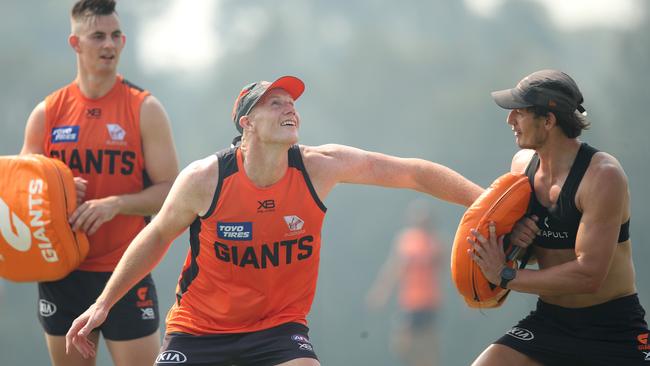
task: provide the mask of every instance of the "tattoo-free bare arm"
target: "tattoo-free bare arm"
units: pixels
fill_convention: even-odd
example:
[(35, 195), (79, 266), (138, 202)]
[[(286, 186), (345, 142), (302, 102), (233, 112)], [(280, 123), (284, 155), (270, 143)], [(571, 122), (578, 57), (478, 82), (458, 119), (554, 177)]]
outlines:
[(448, 167), (422, 159), (410, 158), (401, 158), (374, 152), (370, 152), (348, 146), (331, 144), (317, 147), (305, 147), (307, 157), (312, 156), (313, 158), (307, 158), (309, 171), (323, 187), (326, 194), (337, 183), (367, 184), (386, 187), (410, 189), (422, 192), (443, 200), (465, 206), (470, 206), (482, 192), (482, 188)]
[(119, 214), (138, 215), (145, 216), (155, 214), (160, 208), (178, 172), (178, 160), (176, 150), (172, 136), (169, 119), (163, 107), (155, 97), (149, 95), (142, 104), (140, 125), (145, 168), (152, 184), (141, 192), (120, 196)]
[(34, 108), (27, 120), (25, 131), (24, 142), (20, 153), (21, 155), (33, 153), (36, 154), (43, 154), (44, 152), (43, 146), (45, 134), (45, 102), (42, 101)]

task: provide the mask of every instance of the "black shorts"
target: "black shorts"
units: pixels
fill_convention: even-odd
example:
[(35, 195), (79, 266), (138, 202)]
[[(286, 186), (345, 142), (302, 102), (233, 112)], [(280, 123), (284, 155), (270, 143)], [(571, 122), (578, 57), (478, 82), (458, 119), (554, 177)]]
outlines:
[(494, 343), (504, 345), (516, 350), (546, 365), (561, 366), (565, 365), (569, 366), (608, 366), (641, 365), (650, 366), (650, 347), (647, 324), (644, 319), (645, 313), (636, 294), (617, 299), (601, 304), (584, 308), (565, 308), (538, 300), (537, 308), (499, 339)]
[[(110, 272), (98, 272), (74, 271), (62, 280), (50, 282), (42, 282), (38, 284), (39, 294), (39, 302), (38, 307), (39, 319), (46, 333), (52, 335), (61, 336), (66, 334), (74, 320), (93, 304), (105, 286), (111, 274)], [(147, 275), (122, 298), (114, 306), (109, 313), (105, 322), (98, 328), (102, 333), (105, 339), (118, 341), (136, 339), (152, 334), (158, 329), (159, 323), (158, 303), (155, 286), (151, 275)]]
[(163, 366), (171, 364), (181, 364), (185, 366), (196, 365), (225, 366), (271, 366), (299, 358), (309, 358), (318, 359), (314, 351), (308, 335), (309, 329), (304, 325), (297, 323), (286, 323), (275, 327), (255, 332), (230, 334), (221, 334), (196, 336), (183, 333), (171, 333), (166, 335), (155, 365)]

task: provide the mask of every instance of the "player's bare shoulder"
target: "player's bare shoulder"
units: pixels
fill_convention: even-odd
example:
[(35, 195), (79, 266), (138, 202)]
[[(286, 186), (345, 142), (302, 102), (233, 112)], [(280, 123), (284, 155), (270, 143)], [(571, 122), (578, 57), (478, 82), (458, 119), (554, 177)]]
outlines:
[(181, 174), (186, 176), (189, 183), (197, 185), (197, 188), (201, 187), (202, 189), (214, 191), (214, 190), (207, 186), (211, 186), (215, 189), (218, 182), (219, 172), (219, 167), (217, 155), (211, 155), (209, 156), (191, 163), (185, 168)]
[(45, 101), (41, 101), (33, 110), (28, 119), (26, 126), (23, 146), (20, 153), (22, 154), (35, 153), (44, 153), (43, 148), (43, 141), (45, 137), (46, 109), (46, 105)]
[(217, 186), (219, 178), (219, 167), (217, 155), (212, 155), (207, 157), (193, 162), (183, 169), (174, 183), (175, 189), (172, 190), (179, 192), (179, 199), (187, 201), (194, 208), (196, 212), (200, 214), (207, 211), (211, 202)]
[(312, 180), (319, 181), (327, 175), (327, 171), (334, 167), (336, 158), (333, 149), (327, 147), (331, 145), (312, 146), (304, 145), (299, 145), (300, 150), (305, 167)]
[(617, 202), (621, 203), (623, 212), (622, 216), (623, 222), (629, 215), (629, 196), (628, 179), (619, 161), (613, 155), (600, 151), (593, 156), (585, 174), (578, 188), (576, 195), (576, 201), (578, 209), (584, 213), (592, 208), (606, 207), (611, 212), (615, 208), (609, 208), (608, 204), (612, 202)]
[(362, 150), (348, 146), (337, 144), (327, 144), (318, 146), (300, 146), (303, 159), (309, 173), (316, 175), (324, 174), (337, 181), (341, 181), (342, 175), (346, 175), (349, 171), (353, 171), (359, 164), (363, 162), (364, 153)]
[(514, 155), (512, 160), (511, 167), (511, 173), (519, 173), (524, 174), (529, 163), (535, 152), (534, 150), (528, 149), (521, 149)]
[(153, 95), (146, 96), (141, 105), (140, 112), (140, 126), (144, 133), (145, 132), (151, 129), (164, 128), (168, 128), (169, 123), (169, 119), (165, 110), (161, 102)]
[(325, 144), (327, 145), (313, 146), (300, 145), (300, 149), (304, 164), (319, 197), (323, 200), (336, 184), (342, 180), (340, 178), (342, 170), (345, 166), (346, 147), (342, 145), (332, 144)]
[(592, 158), (583, 180), (587, 185), (595, 190), (602, 190), (607, 191), (607, 187), (617, 190), (623, 190), (627, 191), (628, 180), (623, 168), (619, 161), (615, 157), (608, 153), (599, 150)]
[(341, 145), (331, 144), (325, 144), (327, 145), (314, 146), (300, 145), (300, 148), (304, 163), (311, 170), (315, 170), (326, 169), (333, 165), (336, 165), (337, 160), (340, 156), (339, 150), (340, 152)]

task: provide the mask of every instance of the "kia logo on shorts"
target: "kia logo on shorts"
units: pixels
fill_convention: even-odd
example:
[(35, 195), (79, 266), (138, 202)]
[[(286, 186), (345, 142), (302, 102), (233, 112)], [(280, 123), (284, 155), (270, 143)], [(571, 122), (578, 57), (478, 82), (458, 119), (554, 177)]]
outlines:
[(156, 359), (156, 363), (161, 364), (169, 364), (184, 363), (187, 361), (187, 357), (181, 352), (172, 350), (168, 350), (160, 354)]
[(517, 327), (514, 327), (508, 331), (507, 334), (515, 338), (525, 341), (529, 341), (533, 339), (534, 338), (534, 334), (530, 331), (526, 329)]
[(41, 316), (46, 317), (52, 316), (52, 315), (56, 313), (57, 308), (55, 304), (46, 300), (40, 298), (39, 303), (39, 312)]

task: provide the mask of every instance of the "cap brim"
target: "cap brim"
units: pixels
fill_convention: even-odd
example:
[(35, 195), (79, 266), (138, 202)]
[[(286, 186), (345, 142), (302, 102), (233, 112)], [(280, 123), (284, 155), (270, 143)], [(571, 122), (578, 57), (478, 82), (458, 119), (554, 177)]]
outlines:
[(534, 105), (528, 102), (527, 102), (520, 97), (515, 88), (512, 89), (509, 89), (497, 91), (492, 92), (491, 95), (494, 100), (501, 108), (508, 109), (527, 108)]
[(303, 81), (296, 77), (292, 76), (282, 76), (269, 85), (264, 94), (269, 91), (273, 89), (282, 89), (286, 91), (291, 95), (294, 100), (297, 100), (303, 93), (305, 89), (305, 85)]

